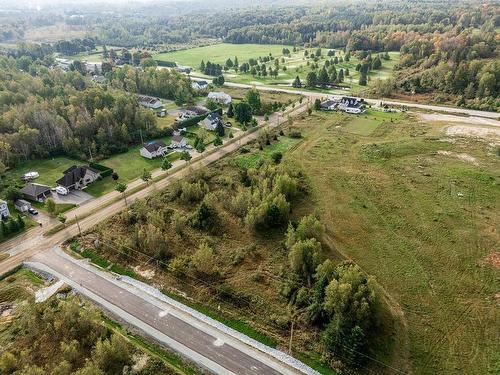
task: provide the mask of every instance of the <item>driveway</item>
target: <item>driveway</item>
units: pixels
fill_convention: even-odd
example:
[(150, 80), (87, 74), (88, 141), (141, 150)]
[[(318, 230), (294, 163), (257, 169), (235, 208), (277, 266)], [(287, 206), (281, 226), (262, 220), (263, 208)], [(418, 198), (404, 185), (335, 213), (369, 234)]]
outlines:
[(53, 192), (53, 198), (56, 204), (70, 204), (81, 205), (86, 202), (94, 198), (93, 197), (93, 196), (83, 191), (77, 190), (73, 190), (67, 195), (61, 195), (55, 192)]

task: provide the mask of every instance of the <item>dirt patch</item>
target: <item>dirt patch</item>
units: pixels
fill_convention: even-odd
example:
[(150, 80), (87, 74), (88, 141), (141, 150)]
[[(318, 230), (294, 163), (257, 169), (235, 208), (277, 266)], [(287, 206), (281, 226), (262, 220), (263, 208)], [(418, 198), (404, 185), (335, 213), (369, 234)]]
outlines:
[(498, 251), (497, 251), (490, 254), (485, 258), (483, 260), (481, 263), (491, 265), (495, 268), (498, 269), (500, 268), (500, 252)]
[(439, 155), (448, 156), (456, 158), (467, 163), (469, 163), (475, 165), (479, 165), (476, 158), (468, 154), (464, 153), (456, 153), (449, 151), (442, 150), (438, 150), (437, 153)]
[(456, 136), (471, 136), (483, 138), (500, 137), (500, 129), (497, 129), (488, 127), (484, 127), (461, 125), (448, 126), (445, 131), (447, 135)]
[(137, 266), (135, 267), (134, 268), (134, 272), (147, 279), (151, 279), (155, 276), (155, 272), (154, 269), (147, 269), (140, 267), (142, 266)]
[(421, 113), (420, 116), (422, 120), (429, 121), (434, 121), (454, 123), (460, 123), (468, 125), (484, 125), (489, 126), (500, 127), (500, 121), (493, 119), (474, 116), (461, 116), (445, 114), (433, 113)]

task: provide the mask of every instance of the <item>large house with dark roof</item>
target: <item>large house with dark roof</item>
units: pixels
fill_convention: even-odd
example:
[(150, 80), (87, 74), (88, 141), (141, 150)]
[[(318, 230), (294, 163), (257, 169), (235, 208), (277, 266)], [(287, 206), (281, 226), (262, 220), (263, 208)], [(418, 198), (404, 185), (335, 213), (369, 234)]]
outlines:
[(24, 197), (28, 199), (33, 201), (42, 202), (51, 195), (50, 187), (43, 185), (35, 183), (27, 183), (20, 191)]
[(219, 124), (223, 124), (223, 120), (219, 113), (215, 112), (211, 112), (202, 122), (202, 126), (207, 130), (212, 131), (216, 130), (216, 129)]
[(167, 145), (161, 140), (154, 140), (156, 141), (151, 141), (146, 143), (145, 142), (143, 146), (140, 150), (140, 155), (149, 159), (152, 159), (158, 157), (164, 156), (168, 151)]
[(78, 167), (74, 165), (62, 173), (65, 175), (57, 181), (57, 184), (67, 189), (68, 191), (73, 190), (79, 190), (83, 188), (97, 180), (100, 176), (101, 172), (99, 170), (92, 168), (88, 166), (82, 166)]

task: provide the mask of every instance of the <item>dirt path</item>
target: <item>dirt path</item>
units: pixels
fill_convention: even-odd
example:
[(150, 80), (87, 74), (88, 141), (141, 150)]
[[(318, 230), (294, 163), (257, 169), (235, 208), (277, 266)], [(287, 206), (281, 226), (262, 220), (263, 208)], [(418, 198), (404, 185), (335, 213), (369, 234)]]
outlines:
[(432, 113), (433, 114), (425, 113), (419, 113), (418, 116), (424, 121), (444, 123), (448, 125), (445, 130), (445, 134), (452, 136), (470, 136), (484, 138), (488, 139), (500, 137), (500, 121), (495, 119), (473, 116), (466, 117), (446, 114)]

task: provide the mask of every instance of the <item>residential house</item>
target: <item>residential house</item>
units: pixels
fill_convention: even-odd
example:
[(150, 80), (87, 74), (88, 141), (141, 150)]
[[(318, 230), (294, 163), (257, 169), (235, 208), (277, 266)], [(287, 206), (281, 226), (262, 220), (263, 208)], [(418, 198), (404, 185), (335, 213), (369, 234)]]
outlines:
[(202, 126), (206, 129), (210, 131), (214, 131), (217, 127), (219, 123), (223, 125), (223, 121), (221, 116), (216, 112), (211, 112), (202, 122)]
[(167, 112), (164, 108), (156, 112), (157, 117), (160, 117), (161, 118), (166, 116), (167, 114)]
[(170, 148), (183, 148), (187, 146), (187, 139), (183, 137), (180, 135), (173, 135), (171, 141)]
[(201, 81), (194, 81), (192, 84), (192, 88), (196, 90), (203, 90), (208, 88), (208, 82), (204, 80), (199, 80)]
[(156, 141), (151, 141), (146, 143), (145, 142), (143, 146), (140, 150), (140, 155), (149, 159), (152, 159), (158, 157), (164, 156), (167, 152), (167, 145), (161, 140), (154, 140)]
[(180, 128), (176, 130), (174, 128), (173, 133), (174, 137), (176, 134), (177, 136), (185, 134), (187, 132), (187, 128), (185, 127), (181, 128)]
[(339, 109), (347, 113), (351, 113), (356, 114), (362, 113), (364, 111), (363, 106), (363, 99), (356, 98), (352, 97), (342, 97), (338, 106)]
[(33, 201), (42, 202), (48, 197), (51, 196), (51, 191), (50, 187), (41, 184), (33, 183), (27, 183), (20, 191), (23, 197)]
[(231, 96), (223, 92), (210, 92), (208, 95), (208, 99), (211, 99), (220, 104), (227, 105), (230, 103), (231, 103)]
[(176, 65), (175, 70), (181, 73), (184, 73), (189, 74), (191, 72), (192, 68), (188, 66), (177, 66)]
[(20, 199), (19, 199), (14, 202), (15, 209), (22, 213), (28, 212), (28, 210), (32, 208), (31, 203), (28, 202), (28, 201)]
[(321, 110), (328, 111), (330, 111), (335, 110), (338, 104), (339, 103), (331, 99), (329, 99), (321, 103)]
[(0, 200), (0, 219), (7, 219), (10, 215), (10, 214), (7, 203), (6, 201)]
[(155, 98), (150, 96), (140, 95), (138, 95), (138, 104), (142, 106), (147, 108), (156, 109), (161, 108), (162, 104), (159, 98)]
[(100, 177), (101, 173), (99, 170), (92, 168), (88, 166), (82, 166), (78, 167), (74, 165), (62, 173), (65, 175), (57, 181), (57, 185), (63, 187), (68, 191), (74, 190), (78, 190), (82, 189), (95, 181)]

